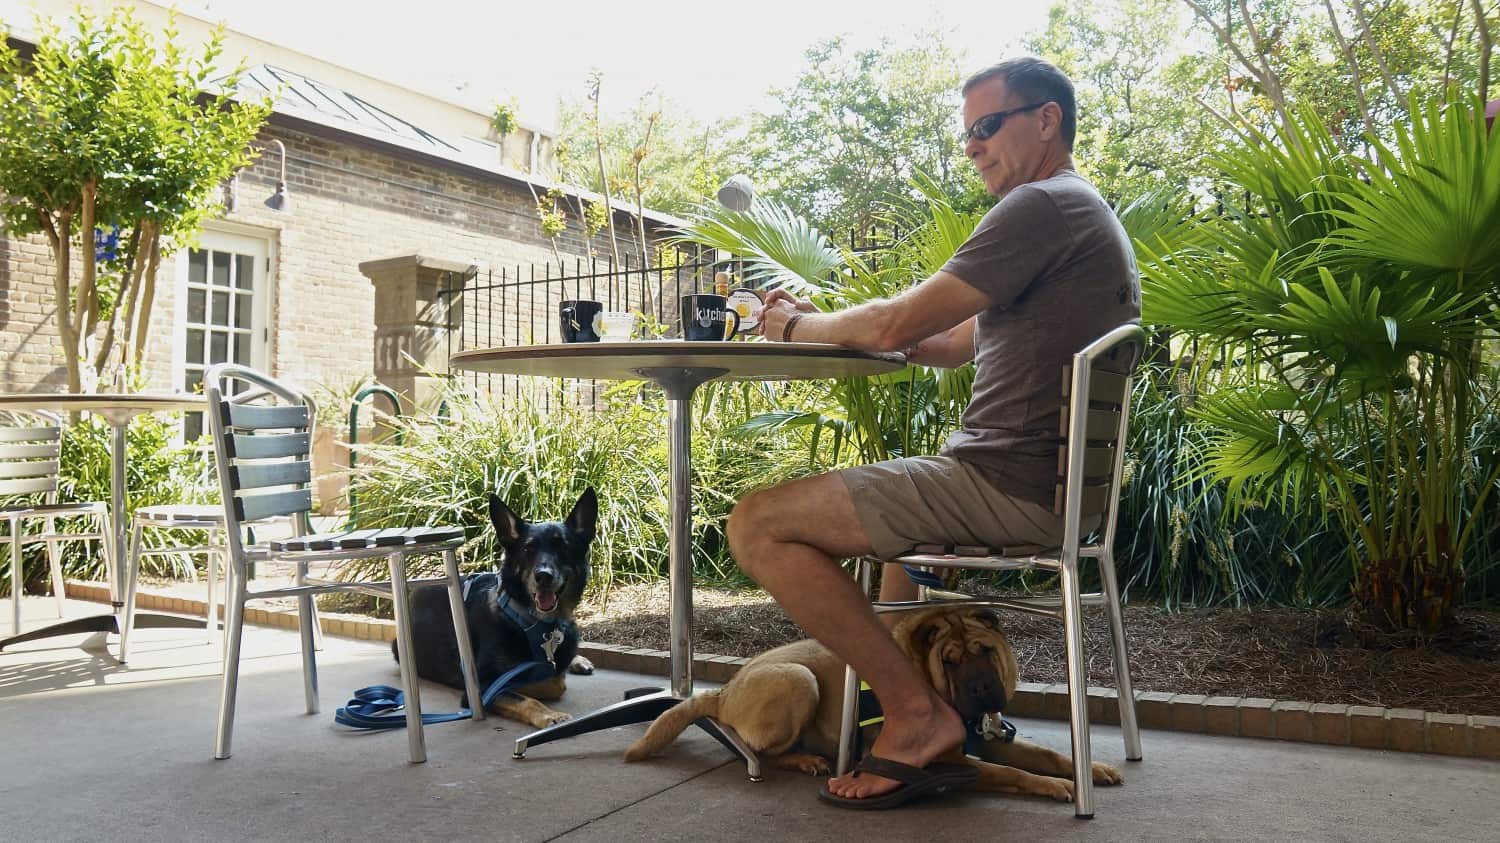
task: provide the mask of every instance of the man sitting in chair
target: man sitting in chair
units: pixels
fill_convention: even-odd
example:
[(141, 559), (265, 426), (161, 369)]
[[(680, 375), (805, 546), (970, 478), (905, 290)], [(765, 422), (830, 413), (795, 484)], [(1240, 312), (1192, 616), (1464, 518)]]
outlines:
[[(920, 543), (990, 546), (1060, 545), (1064, 523), (1053, 510), (1058, 458), (1062, 372), (1074, 353), (1110, 329), (1140, 318), (1140, 290), (1130, 241), (1110, 207), (1072, 165), (1076, 112), (1073, 85), (1059, 69), (1038, 58), (1015, 58), (987, 68), (967, 80), (962, 89), (966, 150), (990, 193), (1000, 199), (943, 269), (894, 298), (826, 314), (780, 289), (768, 295), (760, 328), (768, 340), (832, 343), (868, 351), (907, 350), (913, 362), (950, 368), (976, 361), (973, 396), (958, 430), (937, 456), (903, 458), (797, 480), (750, 494), (735, 507), (727, 527), (732, 551), (743, 569), (772, 594), (802, 628), (845, 660), (869, 683), (885, 711), (885, 725), (869, 754), (921, 769), (965, 739), (962, 720), (914, 671), (839, 560), (868, 555), (888, 560)], [(829, 782), (830, 794), (853, 799), (876, 797), (903, 787), (898, 781), (852, 772)], [(899, 569), (882, 577), (881, 600), (915, 600), (915, 588)]]

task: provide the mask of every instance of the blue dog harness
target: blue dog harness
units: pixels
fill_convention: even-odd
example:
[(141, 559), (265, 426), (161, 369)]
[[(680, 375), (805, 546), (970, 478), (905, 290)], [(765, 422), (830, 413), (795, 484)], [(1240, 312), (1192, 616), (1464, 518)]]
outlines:
[[(500, 593), (497, 603), (500, 610), (526, 634), (532, 660), (517, 665), (494, 680), (481, 694), (481, 706), (486, 708), (497, 698), (511, 689), (542, 681), (557, 674), (555, 652), (564, 640), (568, 621), (541, 620), (524, 608), (514, 604), (509, 593), (497, 588)], [(384, 684), (358, 689), (346, 704), (335, 711), (334, 718), (337, 723), (362, 730), (403, 728), (407, 726), (404, 711), (404, 693), (399, 689)], [(456, 712), (423, 714), (422, 723), (426, 725), (470, 719), (474, 711), (466, 707)], [(487, 578), (498, 581), (498, 575), (490, 572), (466, 577), (463, 582), (463, 602), (467, 608), (473, 585)]]

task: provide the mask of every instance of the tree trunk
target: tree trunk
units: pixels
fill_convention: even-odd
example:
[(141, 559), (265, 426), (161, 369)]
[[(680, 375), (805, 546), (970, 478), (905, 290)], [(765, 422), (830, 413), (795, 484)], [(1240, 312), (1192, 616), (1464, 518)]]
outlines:
[(139, 304), (135, 313), (136, 322), (133, 332), (132, 364), (141, 365), (144, 352), (148, 338), (158, 270), (160, 262), (160, 227), (150, 223), (149, 232), (142, 247), (147, 253), (147, 263), (140, 283)]
[(1462, 598), (1464, 574), (1448, 543), (1451, 537), (1449, 525), (1440, 523), (1435, 532), (1442, 545), (1434, 556), (1436, 564), (1427, 565), (1425, 548), (1401, 548), (1396, 557), (1378, 560), (1366, 560), (1358, 572), (1355, 590), (1356, 609), (1365, 622), (1386, 631), (1409, 631), (1430, 635), (1441, 631), (1453, 623), (1455, 610)]
[[(76, 332), (75, 354), (80, 364), (92, 365), (96, 376), (101, 372), (87, 352), (99, 319), (97, 285), (97, 259), (94, 241), (96, 222), (95, 214), (97, 190), (97, 182), (91, 179), (83, 184), (80, 218), (80, 236), (82, 263), (81, 279), (73, 305), (73, 322)], [(108, 348), (101, 348), (101, 359), (107, 359)]]
[(68, 390), (72, 392), (81, 392), (81, 372), (77, 353), (78, 343), (71, 312), (71, 242), (70, 238), (72, 213), (69, 209), (60, 211), (55, 222), (48, 212), (39, 210), (37, 214), (41, 225), (48, 238), (54, 260), (54, 297), (56, 304), (56, 317), (59, 336), (63, 350)]

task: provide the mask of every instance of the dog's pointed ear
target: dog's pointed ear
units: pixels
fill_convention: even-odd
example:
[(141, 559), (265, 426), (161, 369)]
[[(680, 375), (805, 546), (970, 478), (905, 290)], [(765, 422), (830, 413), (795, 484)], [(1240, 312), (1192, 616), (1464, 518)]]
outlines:
[(511, 511), (505, 503), (492, 492), (489, 497), (489, 513), (497, 538), (503, 543), (513, 542), (519, 540), (525, 521)]
[(575, 533), (591, 541), (595, 535), (598, 507), (596, 493), (592, 487), (588, 487), (577, 501), (566, 519), (566, 526)]

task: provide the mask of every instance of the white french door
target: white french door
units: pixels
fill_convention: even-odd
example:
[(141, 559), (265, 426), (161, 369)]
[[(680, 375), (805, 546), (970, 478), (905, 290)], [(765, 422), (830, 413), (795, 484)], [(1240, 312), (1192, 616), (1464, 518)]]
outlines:
[[(199, 246), (179, 254), (175, 357), (176, 386), (187, 392), (200, 392), (205, 371), (217, 363), (232, 362), (265, 370), (268, 344), (270, 242), (267, 238), (208, 229), (201, 234)], [(205, 429), (202, 413), (187, 413), (184, 420), (184, 441), (195, 442)]]

